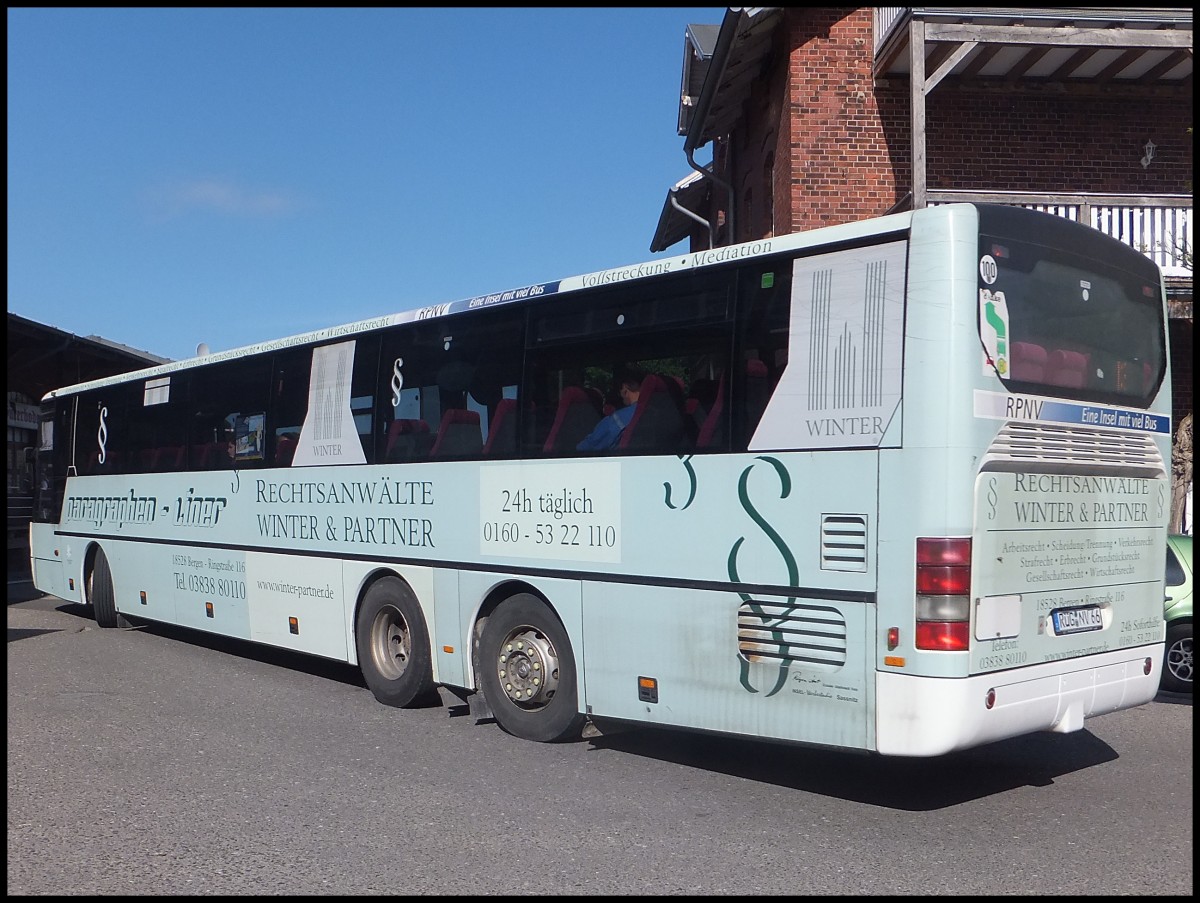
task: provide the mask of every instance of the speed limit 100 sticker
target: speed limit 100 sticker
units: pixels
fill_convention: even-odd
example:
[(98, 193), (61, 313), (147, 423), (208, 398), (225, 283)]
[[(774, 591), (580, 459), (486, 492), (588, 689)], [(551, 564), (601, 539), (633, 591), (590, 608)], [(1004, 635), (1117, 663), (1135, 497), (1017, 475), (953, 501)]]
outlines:
[(990, 255), (983, 255), (980, 260), (979, 268), (981, 277), (984, 283), (990, 285), (995, 283), (998, 275), (998, 267), (994, 258)]

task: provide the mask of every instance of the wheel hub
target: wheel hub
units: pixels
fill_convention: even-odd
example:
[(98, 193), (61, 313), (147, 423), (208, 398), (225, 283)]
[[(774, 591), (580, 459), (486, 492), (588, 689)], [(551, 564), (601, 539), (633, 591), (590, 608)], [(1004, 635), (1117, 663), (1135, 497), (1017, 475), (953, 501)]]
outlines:
[(411, 655), (409, 630), (400, 612), (394, 609), (383, 609), (372, 624), (372, 641), (371, 645), (374, 662), (378, 670), (389, 679), (396, 679), (404, 673)]
[(501, 686), (510, 700), (524, 708), (539, 708), (549, 703), (557, 689), (559, 678), (559, 664), (557, 654), (548, 638), (528, 627), (512, 631), (501, 648), (497, 661), (497, 672)]
[(1170, 646), (1168, 650), (1167, 659), (1168, 667), (1175, 677), (1190, 684), (1193, 679), (1193, 651), (1192, 642), (1190, 638), (1185, 640), (1181, 639)]

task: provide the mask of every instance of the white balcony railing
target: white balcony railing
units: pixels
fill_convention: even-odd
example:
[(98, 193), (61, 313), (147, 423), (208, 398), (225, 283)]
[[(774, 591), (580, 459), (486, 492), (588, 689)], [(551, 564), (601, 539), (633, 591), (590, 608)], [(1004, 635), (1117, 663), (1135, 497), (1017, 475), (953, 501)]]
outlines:
[(929, 190), (929, 206), (957, 202), (1000, 203), (1040, 210), (1087, 224), (1145, 253), (1169, 276), (1192, 276), (1193, 213), (1191, 195), (1135, 196), (1083, 194), (1033, 194), (993, 191), (968, 191)]
[(874, 13), (874, 51), (877, 56), (883, 44), (889, 36), (894, 25), (911, 8), (895, 7), (876, 7)]

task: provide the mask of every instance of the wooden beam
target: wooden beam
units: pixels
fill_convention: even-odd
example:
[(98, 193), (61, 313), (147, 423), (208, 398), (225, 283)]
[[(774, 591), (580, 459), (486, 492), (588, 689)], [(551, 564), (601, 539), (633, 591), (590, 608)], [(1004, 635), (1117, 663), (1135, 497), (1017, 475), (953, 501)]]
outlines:
[(932, 75), (927, 78), (924, 88), (926, 94), (932, 91), (958, 64), (963, 59), (972, 53), (979, 45), (969, 42), (958, 46), (950, 55), (943, 60)]
[[(971, 77), (977, 75), (986, 65), (994, 57), (1003, 49), (1002, 45), (996, 44), (983, 45), (982, 49), (977, 53), (962, 74), (965, 77)], [(979, 46), (977, 43), (972, 46)]]
[(1028, 51), (1016, 62), (1005, 76), (1007, 81), (1014, 82), (1019, 79), (1040, 60), (1054, 48), (1047, 46), (1042, 46)]
[(1148, 84), (1156, 81), (1161, 76), (1189, 58), (1191, 53), (1184, 51), (1175, 51), (1150, 69), (1137, 80), (1139, 84)]
[(1097, 53), (1100, 48), (1092, 47), (1078, 50), (1073, 54), (1049, 76), (1050, 80), (1066, 79), (1072, 73), (1082, 66), (1085, 62)]
[(1192, 30), (1111, 28), (1049, 27), (1015, 25), (1007, 26), (927, 23), (925, 38), (929, 41), (975, 41), (981, 43), (1081, 46), (1092, 46), (1111, 49), (1132, 48), (1173, 48), (1190, 49), (1192, 45)]
[(1143, 56), (1144, 50), (1131, 49), (1124, 52), (1097, 75), (1095, 79), (1098, 83), (1105, 83), (1112, 80), (1116, 75), (1127, 68)]
[(910, 91), (911, 178), (913, 209), (918, 210), (926, 207), (926, 132), (925, 109), (925, 37), (926, 23), (914, 18), (909, 25)]

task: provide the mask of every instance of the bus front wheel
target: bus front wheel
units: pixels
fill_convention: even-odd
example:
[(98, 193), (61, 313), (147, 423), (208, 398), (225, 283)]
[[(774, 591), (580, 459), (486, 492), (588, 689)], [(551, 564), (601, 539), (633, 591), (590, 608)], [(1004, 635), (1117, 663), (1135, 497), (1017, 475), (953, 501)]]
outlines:
[(431, 702), (436, 692), (432, 674), (432, 656), (428, 632), (418, 601), (409, 587), (397, 577), (385, 577), (375, 582), (366, 593), (356, 620), (356, 642), (360, 668), (367, 684), (378, 701), (386, 705), (398, 707), (411, 707)]
[(113, 628), (124, 627), (129, 624), (117, 610), (116, 606), (114, 586), (110, 567), (103, 549), (97, 548), (85, 581), (86, 601), (92, 608), (97, 625), (102, 628)]
[(566, 629), (548, 606), (533, 594), (518, 594), (502, 602), (487, 619), (479, 641), (480, 685), (485, 698), (498, 724), (507, 732), (523, 739), (539, 742), (551, 742), (578, 737), (585, 717), (578, 711), (577, 675), (574, 657)]

